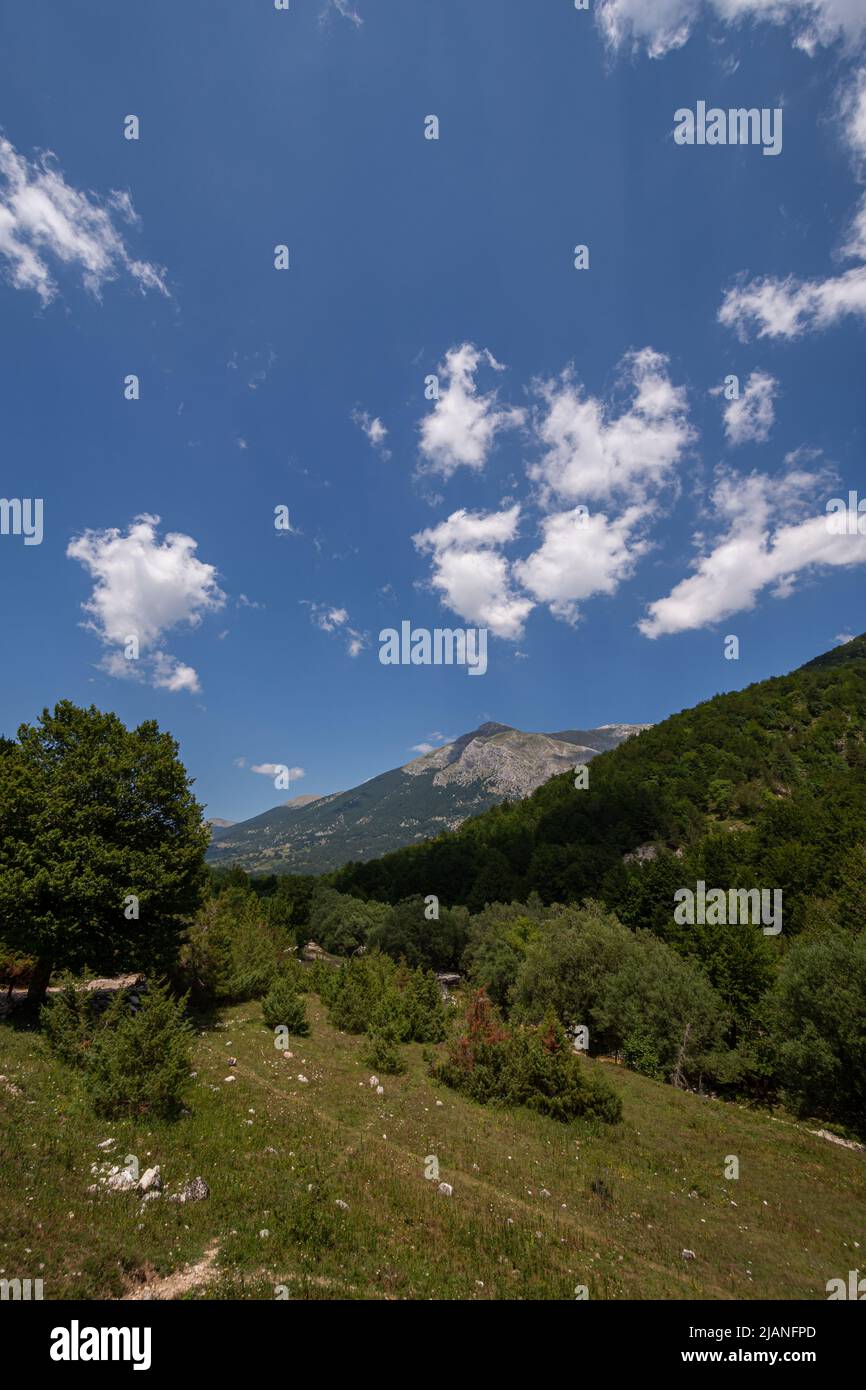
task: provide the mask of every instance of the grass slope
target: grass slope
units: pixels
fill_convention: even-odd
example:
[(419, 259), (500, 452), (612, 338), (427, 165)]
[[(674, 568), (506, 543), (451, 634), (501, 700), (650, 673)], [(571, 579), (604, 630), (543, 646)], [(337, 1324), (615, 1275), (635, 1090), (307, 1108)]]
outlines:
[[(625, 1122), (614, 1130), (578, 1123), (565, 1127), (531, 1113), (486, 1110), (429, 1081), (419, 1046), (406, 1048), (410, 1068), (403, 1077), (383, 1077), (384, 1097), (376, 1096), (361, 1058), (365, 1040), (331, 1030), (317, 997), (309, 996), (312, 1036), (293, 1042), (290, 1061), (276, 1051), (255, 1004), (225, 1010), (197, 1039), (189, 1113), (175, 1124), (99, 1122), (86, 1109), (78, 1078), (53, 1058), (40, 1038), (0, 1025), (0, 1277), (43, 1278), (46, 1298), (229, 1297), (273, 1299), (276, 1285), (285, 1285), (291, 1298), (572, 1299), (581, 1283), (594, 1299), (826, 1298), (825, 1283), (862, 1261), (866, 1188), (864, 1155), (836, 1147), (787, 1120), (683, 1093), (601, 1062), (623, 1099)], [(211, 1187), (209, 1200), (179, 1207), (162, 1199), (144, 1206), (129, 1193), (87, 1195), (91, 1164), (105, 1159), (96, 1144), (114, 1136), (116, 1163), (135, 1153), (142, 1168), (159, 1162), (168, 1192), (200, 1173)], [(450, 1198), (423, 1177), (427, 1155), (436, 1155)], [(730, 1153), (740, 1158), (740, 1181), (724, 1181), (723, 1166)]]

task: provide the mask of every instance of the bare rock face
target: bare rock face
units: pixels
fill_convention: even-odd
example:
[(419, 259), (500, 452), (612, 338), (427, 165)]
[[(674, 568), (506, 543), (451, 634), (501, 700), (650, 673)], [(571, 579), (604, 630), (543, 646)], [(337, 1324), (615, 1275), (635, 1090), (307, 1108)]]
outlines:
[(410, 776), (418, 776), (433, 771), (433, 785), (467, 787), (477, 782), (483, 782), (488, 792), (498, 798), (523, 798), (555, 774), (569, 771), (583, 758), (594, 756), (595, 750), (565, 743), (547, 735), (529, 734), (495, 725), (483, 727), (465, 741), (461, 740), (425, 755), (401, 769)]

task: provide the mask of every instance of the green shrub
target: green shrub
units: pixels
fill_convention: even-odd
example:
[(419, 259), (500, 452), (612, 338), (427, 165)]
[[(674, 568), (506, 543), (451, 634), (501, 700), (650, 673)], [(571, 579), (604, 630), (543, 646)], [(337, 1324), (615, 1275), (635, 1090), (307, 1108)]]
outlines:
[(372, 951), (365, 955), (356, 957), (329, 973), (331, 977), (325, 984), (326, 992), (321, 995), (328, 1006), (330, 1023), (341, 1030), (354, 1033), (392, 1031), (395, 1042), (415, 1041), (428, 1043), (442, 1040), (446, 1032), (446, 1015), (434, 974), (423, 969), (411, 970), (404, 962), (398, 967), (384, 952)]
[(150, 986), (136, 1013), (129, 1012), (122, 995), (118, 994), (106, 1013), (89, 1049), (85, 1069), (85, 1087), (96, 1112), (108, 1117), (139, 1116), (172, 1117), (181, 1107), (183, 1092), (188, 1083), (192, 1050), (192, 1029), (185, 1017), (185, 999), (175, 1000), (166, 986)]
[(405, 991), (405, 1010), (408, 1027), (408, 1035), (411, 1040), (423, 1043), (434, 1043), (442, 1041), (446, 1035), (446, 1014), (440, 990), (434, 974), (430, 971), (417, 970), (412, 972)]
[(310, 1026), (306, 1016), (306, 1006), (304, 998), (298, 991), (292, 979), (286, 976), (280, 976), (272, 984), (261, 1004), (264, 1021), (267, 1027), (272, 1030), (281, 1027), (285, 1027), (290, 1035), (305, 1036), (309, 1034)]
[(40, 1009), (40, 1024), (42, 1032), (52, 1049), (65, 1063), (77, 1067), (84, 1067), (96, 1034), (105, 1024), (106, 1013), (99, 1015), (93, 995), (85, 991), (78, 991), (70, 984)]
[(293, 964), (290, 932), (275, 914), (270, 915), (253, 890), (230, 883), (207, 902), (188, 931), (181, 953), (178, 977), (183, 987), (216, 1002), (240, 1002), (264, 996), (277, 975)]
[(552, 1013), (537, 1027), (521, 1027), (511, 1031), (502, 1028), (491, 1002), (480, 990), (469, 1005), (466, 1033), (454, 1042), (445, 1061), (432, 1069), (435, 1077), (483, 1104), (522, 1105), (563, 1122), (582, 1116), (613, 1124), (620, 1121), (622, 1110), (620, 1099), (604, 1078), (591, 1072), (573, 1050), (564, 1031)]
[(364, 1061), (375, 1071), (393, 1075), (400, 1074), (406, 1070), (406, 1065), (400, 1051), (399, 1040), (393, 1026), (385, 1025), (378, 1028), (371, 1026), (368, 1033), (368, 1046), (364, 1054)]
[(338, 987), (339, 977), (339, 970), (325, 961), (317, 960), (310, 966), (306, 967), (300, 966), (306, 982), (306, 990), (318, 994), (323, 1003), (328, 1006), (332, 1000)]

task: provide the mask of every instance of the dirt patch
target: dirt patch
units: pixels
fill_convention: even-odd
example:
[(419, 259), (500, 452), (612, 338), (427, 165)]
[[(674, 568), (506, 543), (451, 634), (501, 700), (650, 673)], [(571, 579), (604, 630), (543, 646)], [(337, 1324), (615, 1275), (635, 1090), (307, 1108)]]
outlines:
[(192, 1289), (205, 1286), (214, 1280), (216, 1273), (216, 1263), (219, 1252), (219, 1244), (214, 1240), (206, 1249), (201, 1259), (195, 1263), (164, 1277), (154, 1275), (146, 1277), (143, 1283), (138, 1284), (123, 1296), (123, 1301), (173, 1300), (181, 1297)]

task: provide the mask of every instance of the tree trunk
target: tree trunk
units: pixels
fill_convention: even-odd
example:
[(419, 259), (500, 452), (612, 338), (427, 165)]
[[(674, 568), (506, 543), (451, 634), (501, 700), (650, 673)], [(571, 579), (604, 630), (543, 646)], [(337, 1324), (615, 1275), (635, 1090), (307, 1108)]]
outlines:
[(678, 1056), (674, 1072), (671, 1077), (672, 1085), (677, 1088), (683, 1087), (683, 1070), (688, 1042), (690, 1035), (692, 1026), (691, 1022), (687, 1022), (685, 1029), (682, 1044)]
[(44, 1002), (45, 996), (53, 966), (51, 961), (45, 958), (38, 958), (33, 970), (28, 988), (27, 1003), (34, 1006)]

